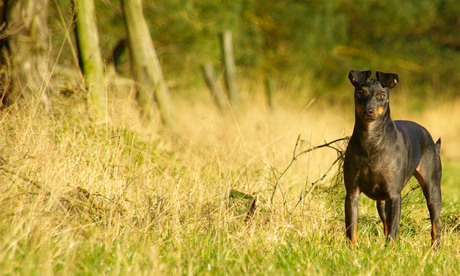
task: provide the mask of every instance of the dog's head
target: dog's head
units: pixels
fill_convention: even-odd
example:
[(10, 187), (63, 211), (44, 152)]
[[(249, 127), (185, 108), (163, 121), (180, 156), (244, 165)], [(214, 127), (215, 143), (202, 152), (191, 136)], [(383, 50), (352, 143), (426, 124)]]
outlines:
[(390, 90), (398, 83), (398, 75), (393, 73), (388, 73), (376, 72), (377, 79), (370, 79), (371, 71), (365, 71), (351, 70), (348, 77), (355, 88), (354, 96), (355, 102), (355, 112), (358, 119), (369, 123), (386, 116), (389, 114), (389, 102)]

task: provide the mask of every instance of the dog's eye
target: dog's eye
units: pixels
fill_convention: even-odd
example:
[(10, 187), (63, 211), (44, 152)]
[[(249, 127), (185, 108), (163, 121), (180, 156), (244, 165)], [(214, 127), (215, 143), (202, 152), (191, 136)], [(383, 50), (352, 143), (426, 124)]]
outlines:
[(357, 97), (360, 98), (364, 97), (365, 95), (365, 91), (361, 90), (358, 90), (356, 93)]
[(379, 100), (384, 100), (385, 98), (386, 97), (384, 93), (380, 93), (382, 94), (378, 94), (377, 97)]

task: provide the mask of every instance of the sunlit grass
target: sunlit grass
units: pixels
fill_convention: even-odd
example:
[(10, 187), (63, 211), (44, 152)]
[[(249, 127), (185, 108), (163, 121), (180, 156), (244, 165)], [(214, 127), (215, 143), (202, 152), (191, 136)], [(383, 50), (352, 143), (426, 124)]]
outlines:
[[(39, 113), (33, 116), (26, 110), (2, 111), (0, 122), (0, 180), (0, 270), (5, 273), (44, 274), (124, 274), (128, 273), (183, 274), (290, 274), (375, 273), (379, 274), (417, 272), (429, 274), (459, 274), (459, 190), (457, 186), (460, 152), (457, 143), (460, 123), (443, 117), (447, 109), (457, 113), (459, 103), (442, 103), (416, 116), (396, 102), (391, 105), (398, 120), (401, 114), (426, 126), (435, 137), (443, 137), (442, 151), (444, 163), (443, 194), (443, 246), (436, 254), (430, 247), (430, 226), (426, 204), (420, 189), (409, 192), (417, 183), (412, 181), (403, 192), (404, 198), (399, 242), (394, 247), (386, 245), (374, 202), (362, 196), (360, 203), (360, 218), (357, 249), (350, 249), (345, 240), (343, 207), (344, 189), (342, 183), (333, 178), (333, 172), (317, 185), (308, 196), (299, 200), (301, 193), (311, 188), (311, 184), (326, 171), (338, 155), (333, 149), (320, 149), (298, 158), (280, 181), (272, 203), (270, 199), (276, 180), (292, 159), (294, 146), (299, 135), (303, 141), (302, 149), (351, 134), (353, 123), (352, 106), (327, 103), (327, 99), (300, 98), (293, 104), (280, 97), (277, 108), (272, 112), (267, 109), (261, 91), (256, 90), (254, 94), (243, 93), (241, 105), (222, 116), (202, 92), (196, 97), (185, 98), (175, 97), (176, 125), (170, 130), (142, 125), (131, 101), (118, 97), (111, 102), (113, 122), (106, 124), (92, 123), (80, 101), (67, 103), (67, 108), (53, 111), (52, 116)], [(258, 199), (254, 215), (246, 221), (248, 203), (230, 198), (233, 189)]]

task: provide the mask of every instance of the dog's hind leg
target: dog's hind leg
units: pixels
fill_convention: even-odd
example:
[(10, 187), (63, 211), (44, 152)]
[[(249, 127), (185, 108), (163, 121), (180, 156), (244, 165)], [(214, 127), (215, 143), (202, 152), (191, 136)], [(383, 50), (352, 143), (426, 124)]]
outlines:
[(439, 222), (441, 209), (442, 199), (440, 183), (442, 174), (440, 158), (438, 153), (434, 153), (429, 157), (425, 155), (422, 159), (414, 174), (421, 186), (425, 197), (427, 201), (427, 205), (430, 215), (432, 227), (431, 235), (432, 237), (432, 245), (438, 248), (440, 244), (440, 239), (441, 227)]
[(377, 208), (379, 216), (383, 224), (384, 229), (384, 233), (387, 238), (389, 233), (388, 227), (388, 224), (386, 215), (385, 210), (385, 201), (383, 200), (377, 200), (376, 203)]

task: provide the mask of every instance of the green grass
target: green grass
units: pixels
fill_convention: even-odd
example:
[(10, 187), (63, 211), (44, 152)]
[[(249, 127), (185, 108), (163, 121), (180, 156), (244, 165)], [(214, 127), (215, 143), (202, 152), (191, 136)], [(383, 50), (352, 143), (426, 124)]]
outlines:
[[(373, 201), (361, 195), (358, 247), (351, 249), (345, 240), (343, 206), (345, 191), (340, 179), (329, 175), (305, 198), (299, 201), (299, 195), (324, 173), (337, 155), (332, 149), (321, 149), (298, 158), (280, 181), (272, 204), (270, 199), (276, 179), (291, 160), (296, 138), (302, 132), (302, 149), (344, 136), (353, 127), (349, 116), (344, 116), (339, 112), (332, 112), (325, 116), (321, 105), (304, 110), (280, 107), (272, 114), (261, 108), (242, 108), (239, 115), (221, 117), (209, 104), (178, 102), (177, 128), (149, 132), (136, 118), (122, 116), (107, 125), (95, 124), (84, 115), (86, 111), (77, 105), (64, 112), (55, 111), (54, 115), (31, 114), (26, 110), (5, 110), (1, 115), (0, 126), (0, 272), (7, 274), (82, 274), (86, 275), (151, 274), (257, 275), (336, 274), (402, 274), (407, 273), (453, 275), (460, 274), (460, 223), (458, 179), (460, 166), (453, 141), (443, 140), (443, 151), (446, 155), (443, 165), (442, 248), (435, 253), (430, 246), (430, 222), (425, 200), (420, 189), (410, 190), (418, 184), (413, 180), (405, 187), (399, 239), (395, 245), (387, 245)], [(253, 217), (246, 221), (247, 207), (254, 197), (258, 199)], [(448, 133), (434, 133), (444, 137), (455, 137), (457, 129), (454, 125)], [(121, 115), (130, 105), (116, 105)]]

